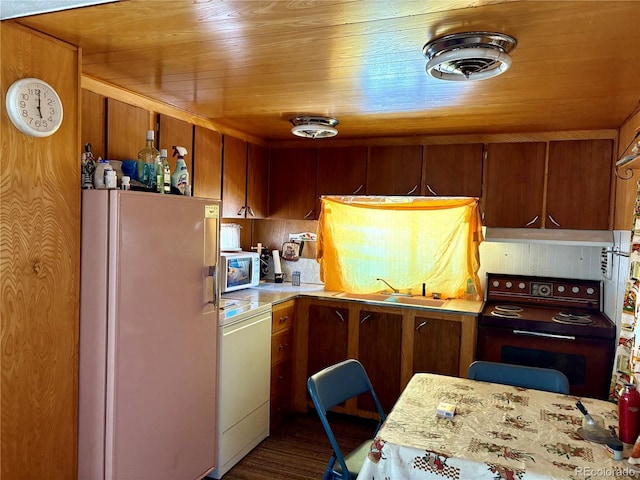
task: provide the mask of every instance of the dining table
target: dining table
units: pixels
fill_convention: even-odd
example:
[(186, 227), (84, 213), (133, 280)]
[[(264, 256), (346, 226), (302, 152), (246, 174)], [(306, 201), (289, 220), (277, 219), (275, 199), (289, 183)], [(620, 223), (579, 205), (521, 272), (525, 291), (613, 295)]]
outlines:
[[(603, 418), (605, 429), (618, 426), (617, 405), (607, 401), (428, 373), (415, 373), (406, 386), (375, 437), (357, 480), (480, 479), (528, 480), (533, 479), (582, 479), (611, 478), (615, 479), (640, 478), (640, 470), (625, 460), (614, 460), (604, 444), (584, 440), (580, 434), (584, 416), (575, 406), (579, 399), (590, 415)], [(438, 415), (436, 411), (441, 402), (455, 405), (455, 415), (450, 418)]]

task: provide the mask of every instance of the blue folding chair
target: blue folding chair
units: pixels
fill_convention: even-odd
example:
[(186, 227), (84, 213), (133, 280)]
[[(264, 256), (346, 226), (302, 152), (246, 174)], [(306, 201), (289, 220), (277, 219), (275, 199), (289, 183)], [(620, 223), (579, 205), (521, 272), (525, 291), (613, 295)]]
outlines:
[(468, 378), (476, 380), (533, 389), (559, 393), (564, 394), (569, 394), (569, 382), (564, 373), (554, 369), (481, 361), (475, 361), (469, 366)]
[(332, 454), (323, 476), (323, 480), (355, 480), (370, 449), (372, 439), (367, 440), (354, 450), (346, 455), (342, 454), (327, 418), (327, 411), (351, 398), (364, 393), (369, 392), (373, 400), (380, 419), (374, 433), (374, 437), (386, 416), (364, 368), (361, 363), (353, 359), (349, 359), (332, 366), (327, 367), (308, 378), (307, 386), (310, 395), (333, 450)]

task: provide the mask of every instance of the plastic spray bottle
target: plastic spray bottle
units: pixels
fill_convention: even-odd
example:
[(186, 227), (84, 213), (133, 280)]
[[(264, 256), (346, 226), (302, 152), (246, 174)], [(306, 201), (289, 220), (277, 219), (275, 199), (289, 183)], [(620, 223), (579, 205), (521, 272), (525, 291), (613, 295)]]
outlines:
[(173, 156), (177, 156), (176, 167), (171, 177), (171, 185), (179, 190), (182, 195), (185, 195), (188, 189), (187, 186), (190, 185), (189, 180), (189, 173), (183, 156), (188, 153), (185, 147), (179, 146), (173, 146), (174, 151)]

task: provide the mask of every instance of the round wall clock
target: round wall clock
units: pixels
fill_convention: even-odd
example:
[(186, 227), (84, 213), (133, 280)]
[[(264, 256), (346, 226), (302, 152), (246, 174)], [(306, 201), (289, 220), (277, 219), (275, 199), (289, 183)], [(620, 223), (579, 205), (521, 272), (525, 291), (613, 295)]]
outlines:
[(28, 135), (38, 137), (46, 137), (56, 132), (62, 123), (63, 115), (63, 109), (61, 100), (54, 88), (44, 81), (36, 78), (23, 78), (16, 81), (9, 87), (6, 97), (6, 107), (9, 118), (18, 130)]

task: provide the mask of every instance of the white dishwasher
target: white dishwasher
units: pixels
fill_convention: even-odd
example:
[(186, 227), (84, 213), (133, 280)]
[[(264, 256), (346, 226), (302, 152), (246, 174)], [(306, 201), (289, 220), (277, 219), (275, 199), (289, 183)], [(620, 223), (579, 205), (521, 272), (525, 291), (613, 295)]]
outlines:
[(270, 385), (271, 333), (271, 303), (266, 304), (241, 300), (230, 300), (222, 299), (220, 307), (220, 333), (219, 356), (217, 467), (209, 476), (218, 480), (269, 434)]

